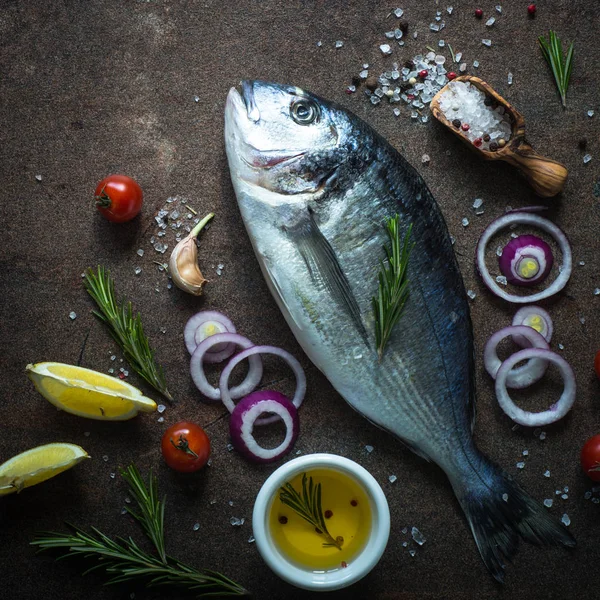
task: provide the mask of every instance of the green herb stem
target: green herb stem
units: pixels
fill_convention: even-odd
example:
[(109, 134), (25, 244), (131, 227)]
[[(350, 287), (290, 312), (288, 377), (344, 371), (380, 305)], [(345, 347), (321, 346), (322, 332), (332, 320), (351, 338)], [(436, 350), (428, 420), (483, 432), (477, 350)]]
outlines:
[(293, 510), (302, 518), (318, 530), (325, 537), (327, 541), (323, 543), (323, 547), (336, 547), (341, 551), (344, 539), (340, 536), (334, 538), (328, 531), (323, 513), (321, 501), (322, 494), (321, 483), (314, 484), (312, 477), (308, 478), (305, 472), (302, 476), (302, 492), (300, 493), (296, 490), (290, 482), (286, 482), (280, 489), (280, 501)]
[(412, 223), (408, 228), (403, 240), (400, 238), (399, 215), (386, 219), (386, 227), (391, 245), (384, 245), (386, 259), (382, 262), (378, 280), (379, 280), (378, 295), (372, 299), (375, 322), (376, 343), (379, 360), (382, 359), (385, 347), (401, 315), (409, 293), (408, 286), (407, 269), (410, 253), (415, 244), (410, 242)]
[(563, 108), (566, 108), (566, 96), (571, 76), (574, 52), (574, 45), (572, 42), (567, 51), (566, 57), (564, 57), (562, 43), (554, 31), (550, 30), (547, 41), (542, 35), (538, 39), (541, 50), (544, 57), (551, 69), (560, 95)]
[(143, 329), (140, 314), (134, 316), (131, 302), (118, 304), (115, 297), (114, 284), (109, 272), (99, 265), (96, 275), (90, 267), (85, 275), (84, 283), (87, 291), (97, 304), (99, 311), (94, 311), (94, 315), (106, 324), (112, 336), (124, 353), (125, 357), (135, 372), (171, 402), (173, 398), (167, 388), (163, 370), (154, 360), (154, 351), (151, 347)]
[(138, 470), (132, 465), (120, 473), (126, 481), (139, 507), (138, 514), (128, 508), (129, 513), (140, 522), (145, 532), (156, 548), (158, 556), (153, 555), (141, 549), (132, 538), (117, 538), (113, 540), (92, 526), (90, 534), (74, 526), (71, 534), (50, 532), (37, 536), (31, 544), (39, 547), (41, 551), (51, 549), (63, 549), (67, 551), (60, 558), (79, 556), (96, 562), (82, 574), (100, 569), (104, 570), (110, 577), (107, 583), (112, 584), (136, 580), (144, 580), (147, 586), (171, 585), (195, 594), (199, 597), (219, 597), (250, 596), (245, 589), (230, 579), (219, 573), (208, 570), (197, 570), (167, 555), (165, 551), (164, 534), (164, 501), (158, 501), (157, 480), (150, 474), (148, 487), (146, 486)]

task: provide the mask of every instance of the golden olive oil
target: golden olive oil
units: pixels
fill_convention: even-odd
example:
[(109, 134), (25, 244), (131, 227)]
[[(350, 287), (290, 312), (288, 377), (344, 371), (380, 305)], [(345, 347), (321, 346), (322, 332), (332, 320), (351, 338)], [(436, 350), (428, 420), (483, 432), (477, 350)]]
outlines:
[[(308, 478), (312, 477), (315, 484), (321, 483), (322, 491), (322, 500), (321, 504), (328, 532), (335, 538), (343, 536), (342, 550), (332, 546), (324, 547), (325, 536), (316, 531), (314, 526), (303, 519), (291, 508), (281, 503), (278, 492), (272, 503), (269, 518), (269, 525), (271, 534), (280, 551), (291, 561), (301, 567), (316, 571), (331, 570), (346, 567), (364, 547), (371, 531), (372, 519), (368, 497), (361, 486), (350, 476), (340, 471), (332, 469), (316, 469), (305, 471)], [(289, 482), (301, 493), (303, 473), (299, 473)]]

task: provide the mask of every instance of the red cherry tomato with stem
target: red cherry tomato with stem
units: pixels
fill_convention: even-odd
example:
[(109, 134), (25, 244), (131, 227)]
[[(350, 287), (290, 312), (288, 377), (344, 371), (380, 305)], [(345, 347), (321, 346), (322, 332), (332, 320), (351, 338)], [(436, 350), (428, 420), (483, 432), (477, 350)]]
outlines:
[(183, 421), (173, 425), (166, 430), (161, 440), (161, 449), (163, 457), (168, 466), (179, 472), (188, 473), (201, 469), (208, 461), (210, 454), (210, 440), (202, 428), (191, 422)]
[(587, 440), (582, 449), (580, 458), (582, 467), (585, 473), (594, 481), (600, 481), (600, 433)]
[(125, 175), (110, 175), (101, 181), (96, 187), (95, 196), (96, 205), (101, 214), (108, 220), (112, 222), (119, 223), (130, 221), (140, 212), (143, 199), (143, 193), (141, 188), (135, 180)]

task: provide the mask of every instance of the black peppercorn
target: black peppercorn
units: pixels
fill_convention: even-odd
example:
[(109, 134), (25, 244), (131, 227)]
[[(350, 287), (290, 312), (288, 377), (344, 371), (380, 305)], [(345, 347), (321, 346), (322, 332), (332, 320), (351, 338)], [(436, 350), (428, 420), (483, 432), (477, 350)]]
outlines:
[(413, 69), (414, 71), (415, 66), (414, 62), (412, 60), (408, 60), (404, 63), (404, 67), (407, 68), (412, 71)]
[(374, 91), (378, 86), (378, 81), (377, 77), (373, 76), (367, 78), (365, 84), (368, 90)]
[(356, 76), (353, 76), (351, 80), (352, 84), (353, 85), (357, 87), (361, 84), (362, 81), (360, 77)]
[(461, 124), (461, 121), (459, 119), (455, 119), (452, 121), (452, 125), (456, 128), (460, 128)]
[(409, 27), (409, 25), (407, 21), (403, 20), (398, 23), (398, 28), (401, 30), (403, 34), (407, 34)]
[(493, 152), (497, 151), (498, 149), (498, 145), (496, 142), (492, 141), (489, 145), (489, 150)]
[(587, 146), (587, 139), (584, 137), (582, 137), (579, 141), (578, 143), (579, 147), (581, 150), (585, 150)]
[(484, 134), (483, 137), (483, 141), (488, 142), (490, 141), (490, 135), (488, 134)]

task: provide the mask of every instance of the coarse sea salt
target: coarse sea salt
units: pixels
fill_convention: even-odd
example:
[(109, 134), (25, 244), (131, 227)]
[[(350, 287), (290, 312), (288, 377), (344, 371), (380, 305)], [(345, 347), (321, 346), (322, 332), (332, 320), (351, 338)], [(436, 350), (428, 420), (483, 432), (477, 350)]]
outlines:
[[(440, 96), (439, 103), (440, 108), (450, 123), (457, 120), (463, 125), (469, 125), (468, 131), (462, 133), (471, 141), (481, 140), (480, 149), (489, 150), (491, 143), (496, 143), (501, 139), (508, 141), (512, 134), (512, 126), (508, 115), (502, 106), (486, 106), (486, 95), (476, 87), (467, 82), (452, 81), (447, 87), (446, 91)], [(489, 136), (488, 141), (482, 138)]]

